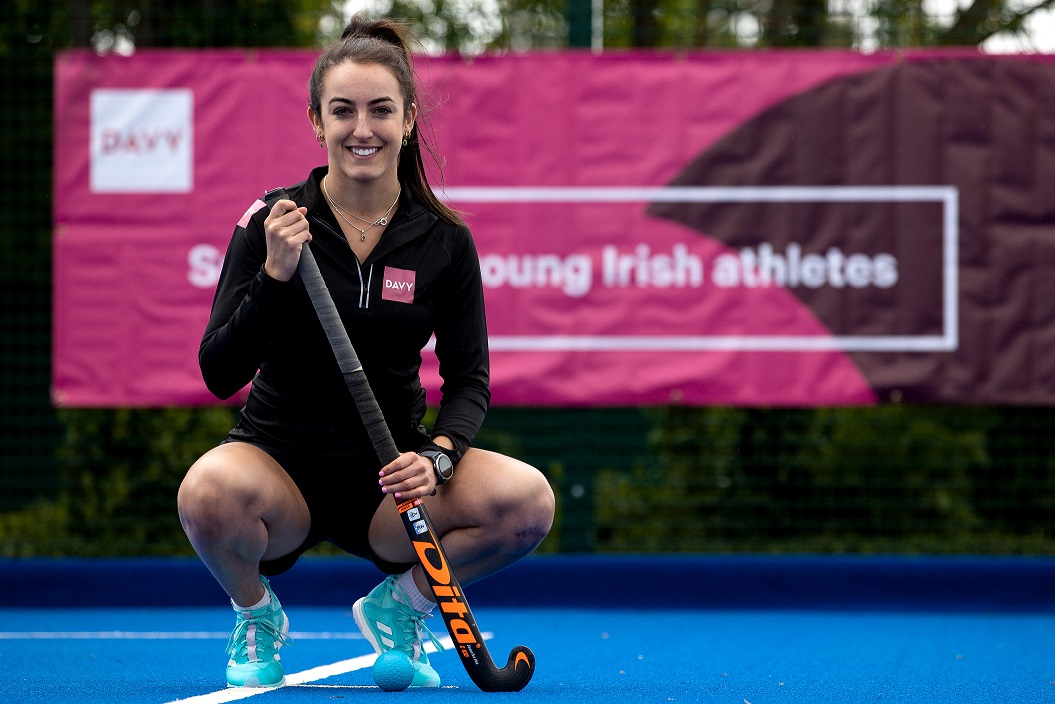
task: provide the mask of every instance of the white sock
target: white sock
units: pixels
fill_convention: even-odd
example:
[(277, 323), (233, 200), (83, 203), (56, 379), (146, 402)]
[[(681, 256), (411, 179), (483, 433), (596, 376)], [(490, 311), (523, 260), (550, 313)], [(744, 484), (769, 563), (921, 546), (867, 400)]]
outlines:
[(421, 613), (431, 613), (436, 604), (420, 593), (413, 578), (413, 568), (399, 576), (396, 581), (409, 597), (411, 602), (409, 606), (417, 611)]
[(264, 607), (271, 603), (271, 596), (269, 590), (265, 589), (263, 598), (256, 604), (250, 607), (243, 607), (236, 604), (232, 598), (231, 602), (233, 607), (236, 611), (253, 611)]

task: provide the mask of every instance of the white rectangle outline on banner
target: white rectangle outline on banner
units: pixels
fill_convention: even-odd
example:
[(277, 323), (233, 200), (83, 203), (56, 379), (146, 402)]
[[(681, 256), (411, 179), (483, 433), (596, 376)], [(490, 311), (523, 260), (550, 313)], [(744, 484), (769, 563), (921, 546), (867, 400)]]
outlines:
[(491, 336), (489, 342), (492, 351), (822, 351), (832, 350), (872, 352), (949, 352), (958, 349), (958, 188), (951, 186), (747, 186), (743, 187), (455, 187), (444, 189), (441, 194), (444, 199), (456, 203), (592, 203), (617, 202), (937, 202), (942, 204), (943, 331), (940, 336), (591, 336), (567, 335), (519, 336)]

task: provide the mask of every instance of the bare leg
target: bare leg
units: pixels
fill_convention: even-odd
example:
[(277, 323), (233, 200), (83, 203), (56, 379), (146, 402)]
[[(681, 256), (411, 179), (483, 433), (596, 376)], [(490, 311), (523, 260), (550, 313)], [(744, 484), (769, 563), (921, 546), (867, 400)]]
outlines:
[(228, 595), (239, 605), (248, 606), (260, 601), (264, 592), (259, 576), (259, 561), (280, 557), (294, 551), (307, 536), (310, 525), (310, 515), (303, 498), (293, 481), (267, 453), (251, 445), (240, 443), (228, 443), (215, 448), (204, 455), (191, 467), (181, 485), (178, 496), (178, 506), (181, 523), (194, 549)]
[[(538, 470), (520, 461), (481, 449), (471, 448), (458, 464), (454, 478), (438, 490), (437, 495), (423, 499), (436, 532), (461, 584), (466, 585), (500, 571), (526, 556), (539, 545), (552, 526), (555, 502), (553, 493), (546, 479)], [(381, 558), (394, 562), (417, 562), (393, 501), (383, 501), (371, 522), (369, 537), (371, 547)], [(432, 593), (419, 566), (414, 574), (419, 591), (424, 595)]]

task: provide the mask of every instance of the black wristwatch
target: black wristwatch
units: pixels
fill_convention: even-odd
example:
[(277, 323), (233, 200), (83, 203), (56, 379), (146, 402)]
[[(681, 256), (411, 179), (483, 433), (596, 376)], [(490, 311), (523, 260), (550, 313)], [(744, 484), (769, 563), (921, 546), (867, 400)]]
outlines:
[(437, 485), (442, 485), (452, 478), (454, 470), (454, 466), (450, 458), (442, 451), (435, 449), (426, 449), (418, 453), (422, 456), (428, 458), (432, 461), (437, 481)]

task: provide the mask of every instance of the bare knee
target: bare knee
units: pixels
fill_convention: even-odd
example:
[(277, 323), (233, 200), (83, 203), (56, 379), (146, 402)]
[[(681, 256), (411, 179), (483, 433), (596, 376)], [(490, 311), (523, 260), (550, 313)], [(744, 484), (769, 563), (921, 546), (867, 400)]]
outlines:
[[(547, 535), (553, 524), (555, 505), (554, 493), (544, 475), (536, 469), (518, 460), (489, 451), (471, 448), (458, 465), (453, 481), (434, 499), (426, 499), (435, 527), (443, 538), (445, 546), (462, 569), (458, 577), (469, 583), (503, 568), (533, 551)], [(376, 516), (370, 539), (374, 545), (381, 545), (380, 531), (374, 532), (379, 523)], [(400, 529), (390, 528), (389, 534), (404, 533), (395, 518), (393, 523)]]
[(310, 528), (310, 513), (296, 485), (285, 471), (264, 451), (246, 444), (232, 443), (215, 448), (203, 456), (190, 468), (179, 489), (177, 500), (181, 523), (192, 545), (215, 573), (220, 562), (242, 559), (257, 563), (261, 559), (271, 559), (288, 554), (304, 541)]
[(244, 514), (246, 499), (239, 496), (238, 490), (231, 484), (229, 467), (206, 455), (193, 465), (180, 485), (177, 497), (178, 514), (184, 529), (192, 540), (199, 539), (213, 541), (219, 540), (227, 531), (233, 518)]
[(495, 518), (501, 526), (496, 533), (503, 537), (502, 551), (507, 554), (520, 556), (528, 554), (538, 546), (550, 531), (554, 520), (555, 500), (552, 489), (543, 474), (533, 468), (526, 468), (519, 476), (511, 495), (507, 497), (496, 506)]
[(548, 534), (554, 521), (555, 509), (555, 497), (551, 486), (542, 473), (537, 471), (529, 489), (531, 497), (530, 506), (530, 530), (526, 537), (530, 537), (533, 541), (529, 549), (533, 550)]
[(265, 519), (267, 514), (281, 508), (285, 494), (276, 484), (276, 477), (285, 477), (271, 459), (255, 448), (237, 445), (223, 445), (205, 454), (191, 467), (180, 486), (177, 498), (178, 511), (185, 530), (194, 543), (196, 538), (212, 542), (226, 539), (240, 531), (246, 524), (256, 524)]

